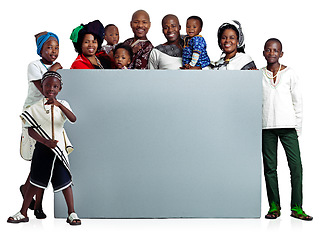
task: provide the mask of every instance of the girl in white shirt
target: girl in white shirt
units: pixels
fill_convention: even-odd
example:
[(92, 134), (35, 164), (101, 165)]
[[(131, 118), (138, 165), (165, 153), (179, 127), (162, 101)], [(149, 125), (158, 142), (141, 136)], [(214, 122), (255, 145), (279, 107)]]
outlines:
[[(47, 72), (48, 70), (55, 71), (62, 68), (59, 62), (55, 62), (59, 54), (59, 39), (57, 35), (51, 32), (46, 32), (41, 32), (35, 35), (35, 37), (37, 48), (37, 53), (40, 57), (40, 59), (31, 62), (28, 66), (28, 93), (23, 107), (23, 111), (25, 110), (40, 100), (44, 97), (41, 86), (41, 81), (43, 74)], [(24, 128), (22, 128), (22, 132), (20, 148), (20, 153), (22, 157), (26, 160), (31, 160), (33, 153), (35, 142), (28, 134), (27, 130)], [(30, 209), (35, 210), (34, 213), (37, 218), (40, 219), (46, 218), (46, 216), (42, 209), (42, 205), (43, 191), (39, 191), (36, 195), (37, 202), (33, 200), (30, 206)], [(20, 193), (24, 196), (26, 190), (30, 184), (30, 175), (29, 175), (24, 185), (20, 185)]]
[(280, 200), (277, 176), (277, 149), (278, 139), (280, 139), (286, 153), (288, 164), (290, 169), (292, 190), (291, 199), (291, 216), (303, 220), (312, 220), (313, 218), (305, 213), (302, 209), (302, 168), (298, 138), (301, 133), (302, 117), (302, 100), (297, 77), (292, 69), (279, 63), (279, 58), (283, 56), (282, 45), (278, 39), (272, 38), (265, 43), (263, 55), (267, 61), (267, 66), (262, 69), (263, 73), (263, 114), (262, 148), (265, 178), (268, 198), (270, 209), (265, 217), (269, 219), (275, 219), (280, 216)]

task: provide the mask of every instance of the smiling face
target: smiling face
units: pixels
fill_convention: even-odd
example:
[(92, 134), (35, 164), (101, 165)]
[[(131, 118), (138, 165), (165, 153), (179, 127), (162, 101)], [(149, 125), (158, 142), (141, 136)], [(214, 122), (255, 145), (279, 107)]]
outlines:
[(163, 33), (168, 42), (169, 43), (173, 43), (179, 40), (180, 38), (180, 33), (181, 27), (178, 20), (175, 16), (169, 16), (165, 18), (162, 23)]
[(279, 57), (280, 59), (283, 55), (282, 49), (281, 46), (282, 45), (278, 42), (273, 40), (271, 41), (267, 41), (264, 48), (263, 54), (265, 58), (266, 59), (268, 64), (278, 64), (279, 62)]
[(136, 12), (135, 12), (132, 17), (132, 22), (131, 20), (130, 25), (134, 34), (135, 41), (136, 40), (138, 39), (143, 40), (147, 40), (147, 38), (146, 36), (150, 28), (151, 24), (149, 17), (149, 16), (145, 11), (141, 10)]
[(81, 46), (82, 54), (87, 57), (94, 56), (98, 48), (98, 42), (92, 34), (85, 34), (83, 41)]
[(42, 87), (44, 96), (50, 99), (56, 98), (56, 97), (61, 90), (62, 89), (60, 80), (54, 77), (47, 77), (42, 83)]
[(110, 26), (106, 29), (105, 34), (105, 39), (109, 45), (113, 45), (112, 46), (118, 43), (119, 41), (119, 32), (117, 27), (115, 26)]
[(199, 34), (201, 31), (202, 30), (200, 21), (196, 19), (189, 19), (188, 21), (187, 19), (186, 29), (187, 35), (191, 37), (193, 37)]
[(238, 40), (237, 33), (232, 29), (225, 29), (223, 33), (222, 34), (220, 41), (220, 46), (223, 51), (229, 58), (234, 56), (237, 52), (237, 46), (239, 42)]
[(118, 48), (114, 54), (114, 58), (116, 65), (117, 68), (120, 69), (124, 67), (126, 67), (131, 63), (130, 59), (130, 55), (126, 49), (122, 48)]
[(49, 38), (49, 40), (44, 43), (41, 50), (41, 54), (43, 63), (46, 64), (51, 65), (57, 58), (59, 54), (59, 45), (56, 39), (54, 38)]

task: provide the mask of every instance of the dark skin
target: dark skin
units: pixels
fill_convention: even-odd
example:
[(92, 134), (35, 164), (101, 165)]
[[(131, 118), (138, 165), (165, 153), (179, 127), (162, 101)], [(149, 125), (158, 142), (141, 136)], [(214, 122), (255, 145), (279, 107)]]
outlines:
[[(274, 41), (267, 41), (265, 45), (263, 53), (264, 56), (267, 61), (267, 69), (272, 72), (274, 77), (278, 72), (278, 71), (284, 69), (285, 67), (286, 66), (282, 66), (279, 70), (280, 65), (279, 60), (283, 55), (282, 51), (281, 46), (278, 42)], [(265, 217), (268, 219), (275, 219), (279, 217), (280, 215), (280, 210), (278, 211), (268, 212), (268, 213)], [(274, 82), (276, 81), (276, 78), (273, 78)]]
[[(267, 61), (267, 69), (273, 73), (273, 76), (275, 76), (278, 72), (280, 69), (280, 71), (286, 68), (286, 66), (282, 65), (281, 64), (281, 69), (278, 68), (280, 67), (279, 59), (283, 56), (281, 45), (278, 41), (271, 40), (266, 42), (263, 53), (264, 56)], [(277, 78), (276, 77), (273, 79), (275, 83)]]
[[(41, 60), (44, 64), (48, 65), (52, 65), (49, 70), (52, 71), (57, 71), (58, 69), (62, 69), (62, 68), (61, 64), (57, 62), (54, 64), (53, 63), (57, 58), (59, 54), (59, 45), (55, 38), (50, 37), (43, 45), (41, 51), (41, 56), (42, 56)], [(35, 209), (42, 209), (43, 190), (41, 188), (36, 194), (36, 198)], [(43, 92), (41, 83), (41, 79), (37, 80), (32, 81), (39, 91), (44, 95)], [(26, 189), (28, 188), (30, 179), (30, 174), (22, 188), (22, 192), (25, 193)]]
[[(278, 41), (274, 40), (270, 40), (265, 43), (263, 54), (265, 58), (267, 61), (267, 69), (273, 73), (273, 76), (276, 76), (277, 72), (282, 70), (286, 68), (286, 66), (282, 65), (280, 66), (279, 60), (283, 55), (281, 44)], [(270, 212), (265, 216), (267, 219), (275, 219), (279, 217), (280, 215), (280, 210), (276, 211)], [(299, 218), (303, 220), (312, 220), (312, 217), (308, 215), (298, 216), (293, 210), (292, 213), (296, 218)], [(273, 78), (274, 84), (276, 81), (277, 77)]]
[[(60, 108), (60, 109), (71, 122), (76, 122), (76, 116), (72, 112), (59, 102), (56, 99), (56, 97), (62, 88), (61, 83), (59, 79), (52, 77), (50, 77), (45, 79), (41, 85), (42, 87), (42, 91), (49, 100), (44, 104), (49, 105), (53, 105)], [(27, 217), (27, 211), (30, 204), (34, 195), (41, 189), (31, 184), (29, 184), (25, 192), (24, 200), (20, 211), (23, 216)], [(57, 146), (58, 141), (53, 139), (46, 139), (39, 135), (33, 128), (28, 128), (29, 135), (37, 141), (43, 144), (52, 149)], [(71, 186), (63, 190), (63, 193), (67, 204), (68, 210), (68, 216), (74, 211), (74, 207), (73, 194)], [(79, 220), (73, 220), (76, 222), (82, 222)]]
[[(142, 10), (138, 10), (132, 15), (132, 19), (130, 23), (130, 25), (134, 34), (134, 41), (141, 40), (147, 40), (147, 34), (151, 26), (150, 18), (148, 13), (146, 11)], [(137, 45), (136, 45), (132, 48), (133, 52), (133, 53), (137, 53), (140, 49), (141, 51), (141, 46)]]
[[(193, 19), (189, 19), (187, 22), (187, 28), (186, 26), (188, 36), (193, 37), (197, 35), (201, 32), (202, 28), (200, 26), (200, 21), (198, 20)], [(197, 70), (201, 70), (202, 68), (198, 66), (191, 66), (190, 64), (186, 64), (180, 69)]]
[(162, 31), (167, 41), (164, 45), (175, 45), (181, 49), (182, 49), (181, 45), (180, 44), (181, 37), (180, 34), (181, 26), (180, 26), (178, 18), (174, 15), (170, 15), (172, 14), (165, 16), (162, 21)]
[[(61, 64), (57, 62), (54, 65), (53, 63), (57, 58), (59, 54), (59, 45), (55, 38), (49, 38), (43, 45), (41, 51), (41, 56), (42, 56), (41, 60), (44, 64), (48, 65), (52, 65), (49, 70), (52, 71), (57, 71), (58, 69), (62, 69), (62, 68)], [(41, 79), (33, 81), (33, 82), (39, 91), (43, 94), (42, 89), (41, 83)]]

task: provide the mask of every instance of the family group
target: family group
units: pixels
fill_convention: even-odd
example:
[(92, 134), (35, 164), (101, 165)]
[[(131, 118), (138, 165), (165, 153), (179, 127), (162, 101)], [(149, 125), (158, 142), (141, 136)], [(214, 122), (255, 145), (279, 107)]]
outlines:
[[(137, 10), (133, 15), (130, 23), (134, 36), (119, 44), (119, 30), (114, 24), (110, 24), (105, 27), (97, 20), (79, 26), (74, 29), (70, 37), (78, 56), (72, 64), (70, 69), (164, 69), (177, 70), (181, 69), (210, 70), (257, 70), (254, 61), (244, 52), (245, 44), (241, 24), (237, 21), (230, 21), (222, 24), (218, 30), (218, 43), (222, 53), (220, 60), (216, 62), (211, 62), (206, 50), (206, 43), (200, 33), (204, 24), (199, 16), (189, 16), (186, 25), (187, 36), (180, 36), (181, 27), (177, 16), (170, 14), (165, 16), (162, 21), (163, 33), (168, 42), (155, 47), (147, 38), (147, 34), (150, 27), (150, 18), (147, 12), (143, 10)], [(54, 191), (63, 191), (68, 209), (67, 222), (72, 225), (80, 225), (81, 221), (75, 212), (72, 189), (72, 177), (69, 166), (68, 155), (72, 150), (72, 146), (63, 127), (66, 120), (76, 122), (76, 117), (67, 102), (55, 99), (62, 88), (61, 75), (56, 71), (62, 67), (56, 60), (59, 53), (59, 39), (56, 34), (49, 32), (42, 32), (36, 35), (37, 52), (41, 59), (29, 63), (28, 69), (28, 93), (21, 116), (23, 124), (21, 146), (21, 154), (24, 159), (31, 160), (31, 168), (25, 184), (19, 188), (24, 199), (20, 211), (6, 220), (10, 223), (28, 222), (27, 209), (33, 209), (37, 219), (47, 218), (42, 208), (43, 191), (51, 181)], [(265, 44), (263, 54), (267, 62), (267, 66), (261, 69), (263, 73), (262, 82), (263, 89), (262, 122), (262, 148), (264, 171), (269, 206), (269, 210), (264, 218), (275, 219), (279, 217), (281, 208), (277, 172), (277, 148), (279, 138), (286, 153), (291, 176), (291, 216), (303, 220), (314, 219), (302, 210), (302, 168), (298, 137), (301, 133), (302, 119), (302, 100), (298, 77), (291, 68), (279, 63), (279, 59), (283, 56), (282, 44), (277, 38), (269, 38)], [(107, 44), (103, 45), (104, 39)]]
[[(207, 51), (207, 45), (205, 40), (200, 34), (203, 27), (203, 20), (198, 16), (192, 16), (187, 19), (186, 26), (186, 31), (187, 35), (183, 36), (180, 33), (181, 27), (178, 18), (174, 15), (170, 14), (165, 16), (162, 21), (162, 29), (167, 42), (154, 47), (147, 37), (147, 34), (151, 25), (150, 18), (147, 12), (140, 10), (133, 14), (130, 24), (134, 37), (126, 40), (122, 43), (119, 43), (119, 30), (116, 25), (110, 24), (104, 27), (98, 19), (85, 25), (82, 24), (73, 30), (70, 38), (74, 45), (75, 51), (79, 54), (75, 61), (71, 64), (71, 69), (134, 69), (167, 69), (171, 70), (186, 69), (217, 69), (240, 70), (257, 69), (251, 57), (244, 52), (244, 36), (242, 32), (241, 24), (237, 21), (232, 21), (222, 24), (218, 31), (218, 43), (223, 53), (219, 61), (215, 62), (210, 61)], [(104, 39), (106, 44), (102, 46)]]

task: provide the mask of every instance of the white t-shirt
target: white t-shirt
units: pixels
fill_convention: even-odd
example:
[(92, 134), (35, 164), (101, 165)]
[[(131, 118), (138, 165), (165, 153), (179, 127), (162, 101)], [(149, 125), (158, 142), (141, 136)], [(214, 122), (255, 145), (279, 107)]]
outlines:
[(30, 63), (29, 62), (28, 69), (28, 94), (24, 104), (23, 109), (35, 103), (44, 97), (40, 91), (37, 88), (33, 82), (37, 80), (41, 80), (44, 73), (48, 71), (52, 65), (46, 65), (41, 62), (41, 60), (37, 60)]
[[(156, 49), (160, 46), (153, 48), (149, 56), (148, 64), (148, 68), (151, 69), (163, 69), (176, 70), (180, 69), (181, 66), (182, 68), (182, 55), (181, 57), (182, 50), (173, 45), (161, 45), (162, 49)], [(167, 50), (168, 52), (167, 53), (163, 50)]]

